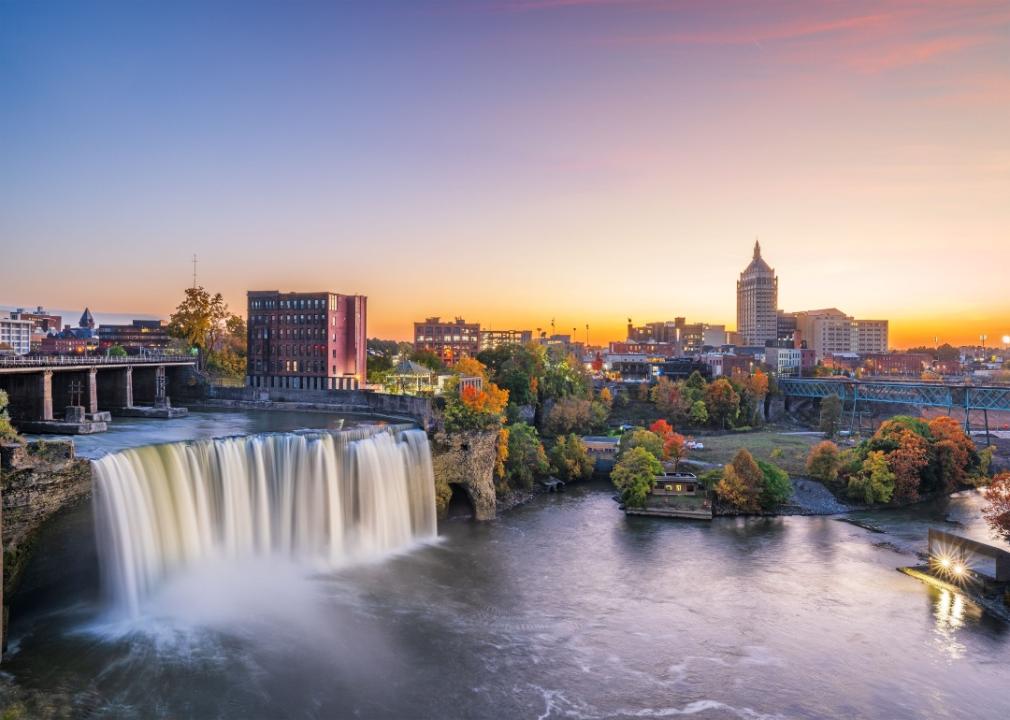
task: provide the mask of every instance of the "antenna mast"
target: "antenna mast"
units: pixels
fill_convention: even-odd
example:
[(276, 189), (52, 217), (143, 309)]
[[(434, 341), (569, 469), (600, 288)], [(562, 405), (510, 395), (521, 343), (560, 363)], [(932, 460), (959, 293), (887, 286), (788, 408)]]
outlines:
[(192, 257), (193, 271), (193, 284), (192, 286), (195, 290), (197, 286), (197, 255), (194, 253)]

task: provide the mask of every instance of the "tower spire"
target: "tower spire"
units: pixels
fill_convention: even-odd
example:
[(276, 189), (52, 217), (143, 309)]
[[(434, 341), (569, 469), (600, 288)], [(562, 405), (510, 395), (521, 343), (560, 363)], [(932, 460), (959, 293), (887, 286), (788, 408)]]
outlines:
[(761, 257), (761, 249), (760, 244), (757, 238), (755, 240), (754, 252), (753, 256), (755, 260)]

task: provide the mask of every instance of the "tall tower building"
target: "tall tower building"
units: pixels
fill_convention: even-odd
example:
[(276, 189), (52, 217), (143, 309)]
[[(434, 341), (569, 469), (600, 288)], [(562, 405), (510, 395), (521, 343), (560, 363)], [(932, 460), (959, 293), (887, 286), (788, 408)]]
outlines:
[(773, 341), (777, 339), (778, 280), (773, 269), (762, 259), (760, 244), (756, 240), (752, 260), (741, 274), (737, 284), (737, 329), (747, 346), (764, 346), (767, 341)]

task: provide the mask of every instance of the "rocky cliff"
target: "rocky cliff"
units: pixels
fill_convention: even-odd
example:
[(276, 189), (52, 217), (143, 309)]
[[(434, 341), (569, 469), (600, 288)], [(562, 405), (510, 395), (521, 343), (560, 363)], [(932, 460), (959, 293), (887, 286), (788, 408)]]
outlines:
[(0, 445), (0, 498), (2, 510), (3, 590), (0, 600), (6, 597), (17, 582), (29, 555), (38, 529), (57, 512), (87, 497), (91, 490), (91, 471), (89, 462), (75, 457), (73, 441), (37, 441), (25, 444)]
[(436, 500), (439, 517), (444, 517), (451, 493), (450, 485), (458, 485), (464, 489), (473, 507), (475, 520), (493, 520), (496, 515), (497, 500), (494, 482), (494, 469), (496, 464), (498, 435), (497, 431), (483, 432), (449, 433), (439, 432), (434, 435), (431, 445), (436, 488)]

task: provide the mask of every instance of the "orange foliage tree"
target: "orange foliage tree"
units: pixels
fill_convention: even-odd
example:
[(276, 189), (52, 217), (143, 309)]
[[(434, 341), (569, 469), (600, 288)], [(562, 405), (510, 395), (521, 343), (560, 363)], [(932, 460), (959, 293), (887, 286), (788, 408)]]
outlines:
[(972, 456), (976, 449), (973, 441), (967, 436), (958, 422), (952, 418), (945, 416), (940, 416), (929, 423), (929, 430), (933, 437), (937, 460), (948, 490), (952, 490), (965, 482)]
[(994, 534), (1010, 543), (1010, 472), (1004, 472), (995, 476), (983, 493), (987, 504), (983, 507), (983, 516)]
[(895, 477), (895, 488), (893, 498), (897, 501), (913, 501), (919, 499), (919, 491), (922, 470), (926, 467), (929, 461), (929, 449), (927, 441), (921, 436), (910, 430), (904, 429), (895, 435), (893, 439), (897, 442), (897, 447), (887, 455), (888, 464)]

